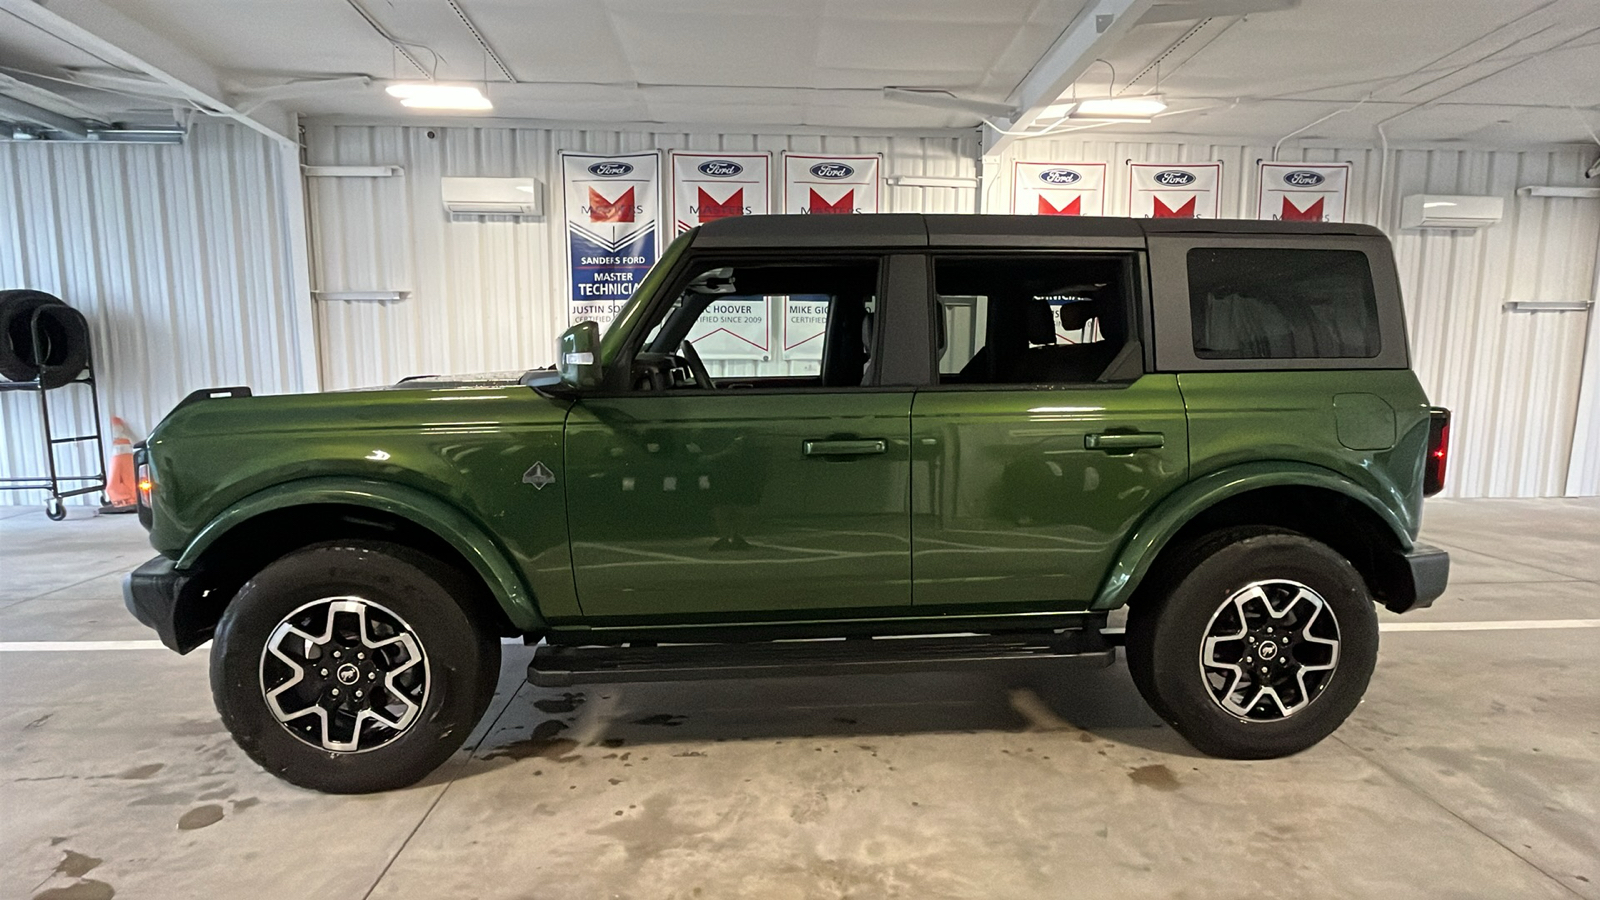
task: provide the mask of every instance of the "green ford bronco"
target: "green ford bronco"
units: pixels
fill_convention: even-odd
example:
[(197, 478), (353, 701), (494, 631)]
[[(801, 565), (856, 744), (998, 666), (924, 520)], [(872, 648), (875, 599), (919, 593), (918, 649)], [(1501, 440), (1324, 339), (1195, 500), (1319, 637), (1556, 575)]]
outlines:
[[(556, 367), (503, 377), (410, 379), (388, 389), (260, 398), (241, 387), (198, 392), (173, 411), (139, 451), (140, 514), (160, 555), (131, 574), (124, 589), (129, 610), (180, 654), (211, 640), (211, 686), (222, 720), (252, 759), (292, 783), (340, 793), (395, 789), (423, 777), (457, 749), (484, 711), (498, 678), (502, 637), (536, 645), (528, 676), (535, 685), (886, 671), (968, 664), (1060, 667), (1070, 657), (1108, 664), (1121, 643), (1136, 686), (1157, 713), (1202, 752), (1244, 759), (1294, 754), (1333, 732), (1361, 700), (1378, 654), (1377, 602), (1398, 613), (1429, 605), (1446, 588), (1448, 556), (1417, 541), (1422, 500), (1443, 484), (1448, 412), (1431, 407), (1411, 369), (1392, 247), (1370, 226), (1262, 222), (987, 216), (734, 217), (691, 230), (671, 244), (606, 330), (584, 321), (561, 336)], [(1126, 632), (1105, 628), (1108, 613), (1125, 606)]]

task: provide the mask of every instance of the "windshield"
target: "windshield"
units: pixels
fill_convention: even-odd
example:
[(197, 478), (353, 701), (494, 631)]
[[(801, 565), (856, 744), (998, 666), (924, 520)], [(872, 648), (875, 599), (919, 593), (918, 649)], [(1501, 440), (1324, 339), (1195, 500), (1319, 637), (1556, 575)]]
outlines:
[(678, 237), (666, 248), (638, 285), (631, 297), (607, 327), (600, 345), (600, 359), (602, 367), (610, 365), (620, 350), (623, 338), (640, 318), (649, 299), (660, 289), (660, 285), (676, 261), (683, 253), (691, 241), (696, 229), (691, 229)]

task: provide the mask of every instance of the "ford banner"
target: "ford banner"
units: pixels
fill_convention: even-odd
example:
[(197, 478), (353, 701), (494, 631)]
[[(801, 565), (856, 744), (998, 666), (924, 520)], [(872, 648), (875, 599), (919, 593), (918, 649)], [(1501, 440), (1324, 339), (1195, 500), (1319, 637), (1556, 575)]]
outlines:
[(832, 156), (800, 154), (785, 152), (783, 156), (784, 180), (784, 213), (833, 214), (876, 213), (880, 211), (881, 158), (877, 156)]
[(1220, 217), (1220, 196), (1221, 162), (1176, 164), (1129, 163), (1130, 174), (1129, 216), (1136, 218), (1203, 218), (1212, 219)]
[(564, 187), (564, 207), (572, 322), (593, 320), (605, 328), (634, 292), (635, 287), (654, 263), (659, 251), (659, 154), (655, 152), (614, 155), (600, 155), (562, 151), (560, 155)]
[(1051, 163), (1014, 161), (1012, 171), (1012, 214), (1078, 216), (1101, 216), (1105, 214), (1106, 163)]
[(671, 216), (675, 235), (700, 224), (729, 216), (764, 215), (771, 212), (770, 154), (764, 153), (729, 153), (674, 151), (669, 152), (669, 168), (671, 180)]
[(1320, 164), (1262, 162), (1260, 166), (1257, 219), (1341, 223), (1346, 221), (1348, 188), (1351, 169), (1350, 163)]

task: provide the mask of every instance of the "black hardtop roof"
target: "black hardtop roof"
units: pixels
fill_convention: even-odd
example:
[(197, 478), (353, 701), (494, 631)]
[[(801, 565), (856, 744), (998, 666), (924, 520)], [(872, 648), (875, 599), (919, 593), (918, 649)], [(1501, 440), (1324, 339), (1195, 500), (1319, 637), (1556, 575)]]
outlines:
[(772, 215), (729, 217), (699, 226), (694, 246), (717, 249), (772, 247), (817, 248), (847, 246), (867, 248), (1013, 244), (1043, 246), (1064, 239), (1093, 239), (1097, 246), (1139, 245), (1147, 235), (1168, 234), (1383, 236), (1380, 230), (1369, 225), (1225, 219), (1141, 219), (1110, 217), (950, 214), (870, 214), (866, 215)]

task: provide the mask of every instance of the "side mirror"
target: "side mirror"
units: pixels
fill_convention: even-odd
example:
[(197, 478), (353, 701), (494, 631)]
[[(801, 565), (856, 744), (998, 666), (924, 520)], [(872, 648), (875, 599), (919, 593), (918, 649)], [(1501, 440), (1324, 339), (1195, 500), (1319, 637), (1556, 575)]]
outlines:
[(561, 383), (571, 388), (590, 389), (598, 387), (602, 379), (602, 371), (599, 359), (600, 330), (598, 324), (592, 321), (585, 321), (573, 325), (560, 336), (558, 344), (557, 367)]

